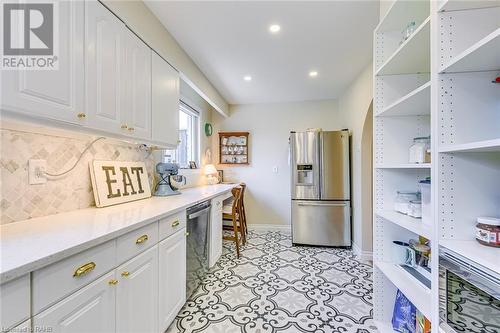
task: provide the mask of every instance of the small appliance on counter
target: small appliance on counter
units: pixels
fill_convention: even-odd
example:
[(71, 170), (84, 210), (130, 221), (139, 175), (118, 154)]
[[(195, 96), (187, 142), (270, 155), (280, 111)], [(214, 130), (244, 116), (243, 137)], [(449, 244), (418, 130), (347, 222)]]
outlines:
[(163, 163), (161, 162), (156, 165), (156, 170), (160, 178), (159, 182), (156, 184), (155, 189), (154, 196), (166, 196), (182, 194), (177, 190), (179, 189), (172, 184), (172, 179), (177, 182), (186, 184), (186, 179), (183, 175), (179, 175), (178, 172), (179, 166), (175, 163)]

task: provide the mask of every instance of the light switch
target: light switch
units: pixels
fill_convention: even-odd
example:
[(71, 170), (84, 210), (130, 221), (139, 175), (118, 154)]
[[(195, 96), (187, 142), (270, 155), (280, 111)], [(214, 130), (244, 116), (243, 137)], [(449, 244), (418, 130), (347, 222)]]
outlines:
[(277, 173), (276, 174), (278, 173), (278, 168), (279, 167), (275, 166), (273, 168), (273, 173)]
[(30, 159), (28, 162), (29, 170), (28, 168), (29, 184), (32, 185), (39, 184), (43, 184), (47, 182), (47, 179), (44, 173), (45, 173), (46, 167), (46, 160), (34, 159)]

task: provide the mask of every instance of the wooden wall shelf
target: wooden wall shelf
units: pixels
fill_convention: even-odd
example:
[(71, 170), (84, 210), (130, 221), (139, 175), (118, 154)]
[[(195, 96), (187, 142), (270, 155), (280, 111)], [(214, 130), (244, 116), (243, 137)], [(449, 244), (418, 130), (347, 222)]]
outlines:
[(249, 159), (248, 142), (249, 132), (219, 132), (219, 163), (226, 165), (249, 165)]

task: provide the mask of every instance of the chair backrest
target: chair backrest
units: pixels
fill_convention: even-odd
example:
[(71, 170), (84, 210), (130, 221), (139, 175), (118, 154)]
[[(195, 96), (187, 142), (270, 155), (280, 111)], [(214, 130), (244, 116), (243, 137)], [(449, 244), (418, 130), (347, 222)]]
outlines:
[(241, 187), (241, 204), (243, 208), (244, 205), (244, 196), (246, 188), (246, 184), (242, 182), (239, 186)]
[(234, 200), (233, 199), (232, 210), (232, 215), (234, 216), (241, 211), (241, 201), (242, 193), (243, 191), (241, 187), (236, 187), (232, 189), (232, 193)]

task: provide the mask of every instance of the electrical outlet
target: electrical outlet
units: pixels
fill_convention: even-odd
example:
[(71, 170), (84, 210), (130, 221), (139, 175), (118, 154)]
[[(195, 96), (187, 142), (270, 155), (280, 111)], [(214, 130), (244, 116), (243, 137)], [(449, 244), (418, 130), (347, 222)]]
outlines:
[(47, 182), (47, 179), (45, 175), (46, 165), (46, 160), (34, 159), (30, 159), (28, 165), (29, 163), (28, 177), (29, 175), (29, 184), (32, 185), (39, 184), (43, 184)]

